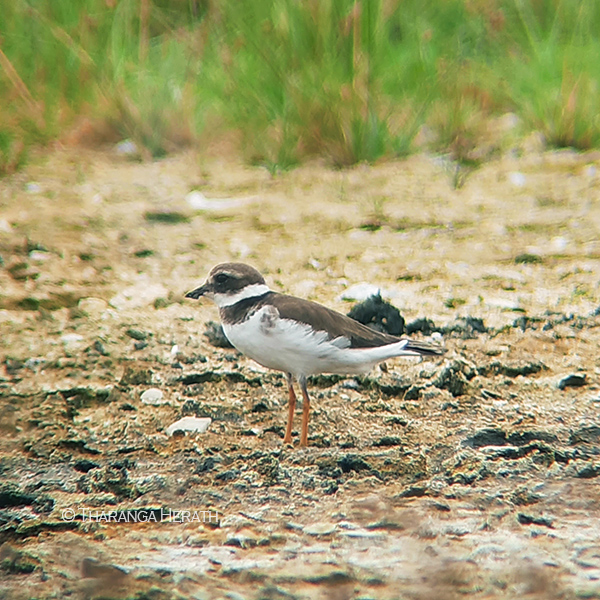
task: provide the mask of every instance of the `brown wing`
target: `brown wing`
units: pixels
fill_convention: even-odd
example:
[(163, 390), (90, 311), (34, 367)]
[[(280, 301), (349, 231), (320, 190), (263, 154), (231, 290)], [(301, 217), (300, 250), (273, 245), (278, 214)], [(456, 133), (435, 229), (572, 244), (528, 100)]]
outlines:
[(314, 302), (274, 292), (268, 295), (268, 301), (274, 305), (283, 319), (294, 319), (309, 325), (320, 331), (328, 331), (331, 340), (342, 336), (349, 339), (351, 348), (368, 348), (382, 346), (398, 342), (401, 338), (376, 331), (342, 314)]

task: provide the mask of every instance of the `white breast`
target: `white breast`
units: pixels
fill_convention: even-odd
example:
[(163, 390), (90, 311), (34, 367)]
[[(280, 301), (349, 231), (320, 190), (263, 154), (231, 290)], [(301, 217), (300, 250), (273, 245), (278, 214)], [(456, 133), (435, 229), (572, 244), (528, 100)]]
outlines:
[(281, 319), (277, 310), (270, 304), (260, 309), (244, 322), (231, 325), (224, 323), (223, 328), (228, 339), (238, 350), (265, 367), (291, 373), (296, 376), (323, 373), (358, 374), (366, 372), (379, 362), (388, 358), (401, 355), (405, 341), (377, 348), (359, 349), (351, 349), (349, 339), (341, 337), (330, 341), (325, 331), (315, 331), (308, 325), (287, 319)]

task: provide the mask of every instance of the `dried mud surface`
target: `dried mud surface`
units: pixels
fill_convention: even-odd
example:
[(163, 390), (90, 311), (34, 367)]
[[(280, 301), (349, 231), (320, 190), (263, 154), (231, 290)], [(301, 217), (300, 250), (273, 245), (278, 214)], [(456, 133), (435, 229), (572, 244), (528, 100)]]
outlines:
[[(452, 166), (430, 156), (337, 172), (314, 164), (272, 178), (265, 170), (184, 155), (151, 164), (132, 163), (112, 153), (57, 151), (0, 184), (0, 598), (266, 598), (600, 598), (600, 355), (600, 175), (595, 166), (598, 156), (562, 152), (498, 158), (470, 175), (461, 189), (452, 189)], [(287, 413), (285, 381), (229, 349), (212, 346), (203, 332), (218, 313), (212, 305), (182, 299), (215, 263), (233, 259), (254, 263), (274, 289), (313, 299), (347, 313), (351, 305), (341, 299), (355, 284), (373, 283), (398, 306), (417, 338), (438, 329), (449, 352), (440, 360), (395, 360), (361, 378), (319, 377), (311, 383), (313, 409), (308, 449), (298, 448), (299, 413), (294, 447), (281, 445)], [(167, 436), (166, 427), (183, 416), (212, 417), (208, 433)], [(207, 210), (193, 211), (185, 197), (194, 188), (210, 199)], [(151, 387), (163, 392), (163, 405), (143, 404), (140, 395)]]

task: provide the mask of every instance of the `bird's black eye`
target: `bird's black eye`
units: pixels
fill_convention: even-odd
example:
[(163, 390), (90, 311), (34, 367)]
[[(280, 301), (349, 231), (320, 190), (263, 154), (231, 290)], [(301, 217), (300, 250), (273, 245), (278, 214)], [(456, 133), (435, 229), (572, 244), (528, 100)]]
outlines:
[(229, 278), (229, 275), (228, 275), (224, 273), (220, 273), (215, 276), (215, 281), (220, 284), (222, 284), (226, 282)]

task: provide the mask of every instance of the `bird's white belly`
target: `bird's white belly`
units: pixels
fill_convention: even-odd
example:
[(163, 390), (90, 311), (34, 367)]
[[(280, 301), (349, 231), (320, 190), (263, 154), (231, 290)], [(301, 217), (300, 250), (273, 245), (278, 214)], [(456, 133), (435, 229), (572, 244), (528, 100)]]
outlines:
[(233, 324), (223, 324), (224, 333), (235, 348), (265, 367), (291, 373), (297, 376), (314, 374), (326, 372), (347, 374), (364, 373), (377, 363), (377, 359), (370, 361), (368, 357), (348, 348), (349, 343), (342, 338), (330, 340), (325, 332), (313, 330), (307, 325), (287, 319), (281, 319), (272, 307), (265, 306), (244, 322)]

